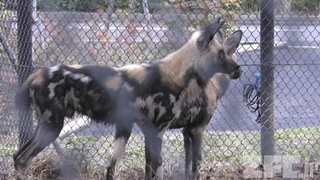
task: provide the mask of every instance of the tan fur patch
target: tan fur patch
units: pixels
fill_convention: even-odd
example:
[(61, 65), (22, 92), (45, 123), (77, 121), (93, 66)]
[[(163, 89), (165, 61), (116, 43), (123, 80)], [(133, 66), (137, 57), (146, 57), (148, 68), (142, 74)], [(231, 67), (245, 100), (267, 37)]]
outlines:
[(47, 110), (41, 114), (41, 118), (45, 121), (47, 121), (47, 123), (51, 123), (50, 120), (51, 115), (52, 117), (52, 112), (48, 110)]
[(202, 90), (198, 85), (195, 79), (194, 79), (190, 81), (187, 88), (182, 92), (180, 96), (182, 96), (179, 98), (187, 100), (186, 101), (186, 103), (190, 103), (192, 102), (196, 99), (198, 99)]
[(84, 67), (84, 65), (76, 64), (72, 65), (68, 65), (68, 66), (76, 69), (80, 69)]
[(187, 69), (193, 62), (198, 60), (199, 53), (197, 50), (196, 45), (196, 41), (191, 39), (190, 41), (177, 51), (173, 53), (170, 54), (163, 59), (159, 60), (165, 63), (160, 63), (160, 71), (162, 75), (162, 81), (174, 87), (179, 87), (184, 86), (184, 78), (187, 71)]
[(44, 82), (43, 71), (44, 70), (40, 69), (38, 70), (34, 73), (30, 75), (24, 84), (27, 85), (29, 85), (31, 83), (35, 85), (42, 85)]
[(138, 81), (140, 83), (144, 81), (147, 77), (147, 74), (145, 70), (145, 67), (149, 66), (149, 64), (143, 64), (139, 65), (128, 65), (118, 68), (114, 68), (119, 71), (123, 71), (127, 73), (129, 77), (134, 79)]
[(120, 87), (122, 83), (122, 80), (120, 76), (115, 76), (117, 77), (107, 78), (107, 79), (105, 83), (105, 85), (109, 88), (114, 90), (118, 90)]
[[(197, 83), (195, 79), (194, 79), (189, 82), (188, 87), (185, 88), (181, 93), (179, 97), (179, 100), (177, 101), (174, 100), (174, 96), (170, 96), (170, 101), (175, 104), (174, 105), (172, 111), (173, 112), (175, 117), (173, 118), (179, 119), (181, 115), (181, 108), (184, 104), (188, 104), (191, 103), (197, 99), (199, 99), (202, 90), (197, 84)], [(197, 112), (200, 110), (196, 108), (192, 108), (194, 109), (190, 109), (189, 113), (190, 115), (197, 114)], [(193, 118), (191, 118), (191, 119), (195, 119)], [(190, 120), (190, 116), (189, 118)]]
[(215, 86), (213, 82), (213, 79), (210, 80), (212, 81), (210, 81), (205, 89), (205, 92), (209, 101), (208, 102), (207, 112), (212, 113), (213, 113), (216, 108), (217, 104), (217, 96), (218, 90)]
[(233, 59), (236, 63), (237, 61), (237, 56), (234, 54), (231, 55), (232, 61)]
[(208, 121), (203, 121), (201, 125), (194, 127), (196, 128), (191, 129), (192, 134), (203, 134), (204, 129), (205, 131), (205, 127), (206, 127), (210, 119), (209, 117), (208, 120)]

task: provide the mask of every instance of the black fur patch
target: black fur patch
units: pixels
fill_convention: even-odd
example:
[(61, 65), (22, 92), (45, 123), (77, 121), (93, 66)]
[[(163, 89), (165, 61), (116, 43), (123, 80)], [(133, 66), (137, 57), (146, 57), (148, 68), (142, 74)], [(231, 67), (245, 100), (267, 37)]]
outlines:
[(132, 78), (131, 79), (127, 71), (122, 71), (122, 75), (125, 80), (132, 86), (135, 88), (136, 95), (138, 96), (142, 96), (142, 97), (147, 94), (151, 94), (154, 89), (155, 89), (158, 82), (160, 82), (161, 78), (161, 76), (160, 71), (158, 66), (154, 64), (155, 65), (151, 65), (144, 68), (144, 73), (148, 74), (146, 78), (147, 79), (142, 80), (142, 83), (139, 83), (140, 80)]
[[(151, 113), (153, 116), (150, 120), (153, 124), (161, 130), (164, 128), (168, 128), (168, 124), (171, 128), (179, 128), (189, 126), (195, 126), (199, 124), (201, 119), (200, 116), (205, 114), (206, 109), (207, 105), (206, 96), (204, 92), (201, 93), (200, 97), (194, 101), (190, 103), (182, 103), (178, 108), (179, 112), (173, 112), (178, 110), (176, 109), (174, 110), (175, 103), (180, 100), (180, 96), (184, 88), (175, 88), (161, 81), (161, 75), (157, 63), (155, 63), (144, 69), (147, 74), (146, 79), (139, 84), (137, 79), (130, 78), (130, 77), (126, 71), (123, 72), (123, 76), (130, 85), (134, 87), (134, 88), (137, 93), (137, 97), (144, 101), (148, 101), (145, 103), (138, 107), (141, 112), (146, 115)], [(192, 71), (189, 71), (185, 79), (185, 87), (188, 87), (188, 85), (192, 80), (196, 80), (198, 86), (202, 89), (206, 85), (204, 81)], [(199, 109), (199, 112), (190, 115), (190, 109), (192, 108)], [(150, 97), (152, 100), (152, 106), (154, 106), (149, 108), (150, 104), (147, 105), (147, 102), (150, 103)], [(164, 112), (160, 112), (164, 110)]]
[[(118, 72), (107, 66), (84, 66), (79, 69), (60, 64), (58, 68), (44, 68), (42, 75), (45, 81), (41, 84), (30, 84), (30, 89), (33, 93), (33, 99), (35, 100), (35, 104), (39, 107), (41, 115), (46, 111), (51, 111), (52, 114), (59, 114), (59, 113), (68, 117), (72, 117), (75, 112), (90, 116), (90, 117), (99, 122), (101, 121), (109, 123), (113, 123), (117, 120), (112, 117), (108, 118), (107, 114), (116, 107), (123, 106), (123, 108), (128, 108), (129, 101), (132, 100), (132, 93), (128, 93), (124, 88), (117, 89), (114, 87), (109, 87), (105, 85), (108, 80), (114, 77), (119, 77)], [(75, 78), (74, 74), (81, 77), (85, 77), (87, 81), (84, 82), (82, 78)], [(120, 86), (125, 82), (122, 79)], [(52, 99), (49, 98), (51, 93)], [(51, 90), (50, 87), (54, 87)], [(125, 122), (125, 119), (121, 120)]]

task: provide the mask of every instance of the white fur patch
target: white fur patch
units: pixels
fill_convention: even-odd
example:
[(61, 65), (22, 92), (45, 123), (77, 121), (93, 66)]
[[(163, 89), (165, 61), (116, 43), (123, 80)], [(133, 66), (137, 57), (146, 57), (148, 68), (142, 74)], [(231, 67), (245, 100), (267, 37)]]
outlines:
[(162, 165), (158, 166), (158, 168), (156, 170), (156, 179), (158, 179), (162, 180), (163, 178), (163, 165)]
[(171, 120), (169, 123), (168, 121), (168, 124), (163, 128), (162, 129), (158, 134), (157, 137), (163, 140), (163, 136), (166, 131), (166, 129), (167, 131), (170, 126), (172, 122)]
[(90, 82), (91, 78), (87, 76), (84, 77), (79, 80), (84, 83), (86, 83)]
[(64, 76), (71, 76), (73, 79), (78, 80), (79, 80), (84, 83), (88, 83), (91, 79), (90, 77), (84, 74), (78, 73), (80, 74), (75, 74), (70, 71), (66, 70), (64, 70), (63, 73)]
[(71, 88), (70, 91), (69, 90), (66, 94), (65, 100), (65, 104), (66, 104), (71, 101), (73, 106), (73, 107), (78, 108), (80, 107), (79, 102), (80, 101), (76, 96), (75, 98), (74, 92), (74, 88)]
[(150, 119), (154, 120), (152, 119), (156, 118), (155, 115), (155, 111), (158, 107), (159, 111), (159, 114), (156, 120), (160, 118), (166, 111), (165, 112), (165, 107), (160, 104), (156, 104), (154, 101), (154, 100), (157, 96), (161, 96), (164, 94), (160, 92), (146, 98), (137, 98), (133, 105), (134, 107), (139, 108), (147, 107), (148, 109), (148, 115), (149, 119)]
[(124, 151), (125, 151), (126, 139), (123, 137), (119, 137), (121, 138), (117, 138), (114, 143), (114, 147), (113, 158), (117, 160), (117, 161), (121, 159), (122, 156)]
[(128, 92), (132, 92), (134, 89), (134, 87), (133, 87), (126, 82), (126, 83), (123, 84), (123, 88), (125, 88)]
[(157, 119), (156, 117), (156, 121), (158, 121), (160, 117), (161, 118), (163, 115), (164, 114), (166, 113), (166, 110), (164, 106), (160, 105), (158, 105), (159, 113)]
[(54, 92), (55, 87), (59, 85), (64, 83), (64, 79), (61, 79), (59, 82), (55, 83), (51, 83), (48, 85), (49, 93), (49, 99), (52, 99), (55, 95), (55, 90)]
[(176, 99), (174, 95), (170, 94), (169, 96), (170, 100), (171, 103), (175, 103), (176, 102), (175, 98)]
[(84, 77), (84, 75), (82, 74), (74, 74), (73, 78), (76, 80), (78, 80)]
[(73, 78), (76, 80), (79, 80), (84, 83), (88, 83), (91, 79), (91, 78), (83, 74), (74, 74)]
[(64, 76), (66, 76), (70, 74), (72, 74), (72, 72), (67, 70), (64, 70), (63, 73)]
[(193, 107), (191, 108), (190, 108), (187, 114), (188, 114), (188, 118), (192, 120), (190, 121), (194, 121), (196, 117), (199, 113), (201, 109), (202, 108), (197, 107)]
[(199, 31), (197, 31), (193, 33), (190, 40), (196, 40), (201, 34), (201, 32)]
[(87, 83), (91, 81), (91, 78), (88, 76), (84, 74), (78, 73), (80, 74), (75, 74), (70, 71), (66, 70), (64, 70), (63, 73), (64, 76), (69, 76), (75, 80), (79, 80), (84, 83)]
[(41, 114), (42, 119), (50, 123), (52, 122), (48, 119), (52, 116), (52, 112), (48, 110), (45, 111), (45, 112)]
[(172, 111), (174, 115), (174, 118), (177, 119), (180, 117), (181, 113), (181, 103), (180, 102), (176, 102), (175, 104), (174, 102), (174, 106), (172, 110)]
[(59, 70), (59, 69), (61, 65), (60, 64), (50, 67), (49, 68), (49, 78), (52, 78), (53, 77), (53, 73)]

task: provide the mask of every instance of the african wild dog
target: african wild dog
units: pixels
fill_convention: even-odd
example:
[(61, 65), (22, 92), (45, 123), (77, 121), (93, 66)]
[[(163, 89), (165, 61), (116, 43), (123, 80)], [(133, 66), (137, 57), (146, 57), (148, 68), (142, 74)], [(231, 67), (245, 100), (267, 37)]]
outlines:
[[(148, 124), (154, 128), (145, 132), (146, 168), (146, 179), (163, 179), (162, 168), (162, 157), (161, 153), (163, 133), (168, 129), (183, 128), (186, 158), (186, 164), (185, 168), (187, 178), (199, 178), (199, 173), (198, 171), (201, 158), (201, 152), (202, 134), (211, 117), (216, 105), (218, 99), (224, 93), (230, 78), (240, 78), (241, 70), (235, 59), (234, 53), (239, 45), (242, 35), (241, 30), (237, 31), (229, 38), (224, 41), (220, 38), (213, 38), (217, 33), (224, 22), (220, 18), (216, 18), (203, 26), (199, 31), (195, 32), (189, 41), (177, 51), (170, 54), (164, 58), (151, 64), (135, 65), (130, 65), (117, 69), (119, 71), (135, 92), (137, 97), (132, 106), (148, 117), (148, 122), (138, 123), (139, 127)], [(192, 173), (190, 176), (190, 162), (192, 158)], [(143, 132), (147, 128), (141, 128)]]
[[(238, 46), (242, 33), (238, 31), (224, 43), (213, 38), (224, 22), (217, 18), (205, 25), (193, 35), (191, 39), (179, 50), (152, 64), (126, 66), (115, 70), (109, 67), (93, 66), (73, 66), (59, 65), (39, 70), (28, 78), (17, 94), (17, 105), (23, 110), (29, 109), (30, 105), (34, 107), (39, 121), (33, 137), (14, 155), (15, 166), (18, 171), (24, 172), (31, 159), (57, 138), (62, 128), (64, 117), (72, 117), (75, 112), (87, 115), (98, 122), (116, 124), (116, 137), (113, 156), (107, 172), (107, 178), (112, 179), (115, 165), (124, 150), (125, 145), (130, 135), (133, 123), (137, 122), (145, 135), (146, 165), (146, 179), (157, 178), (162, 179), (162, 158), (161, 153), (162, 135), (167, 128), (178, 128), (185, 127), (191, 135), (195, 129), (201, 131), (207, 123), (208, 109), (210, 105), (206, 92), (210, 80), (216, 73), (237, 74), (241, 71), (231, 55)], [(202, 141), (191, 141), (193, 143)]]
[[(113, 159), (119, 159), (123, 150), (118, 151), (117, 147), (124, 147), (131, 133), (132, 127), (137, 114), (129, 105), (130, 101), (134, 100), (134, 94), (126, 89), (126, 84), (122, 77), (113, 68), (106, 66), (97, 66), (91, 65), (83, 66), (79, 65), (71, 66), (60, 64), (47, 68), (43, 68), (30, 75), (26, 81), (19, 90), (16, 96), (16, 104), (19, 109), (23, 111), (28, 110), (32, 105), (36, 113), (38, 121), (38, 123), (35, 131), (31, 139), (14, 154), (14, 163), (15, 167), (20, 173), (24, 174), (31, 160), (35, 156), (57, 138), (63, 127), (65, 117), (72, 117), (76, 112), (90, 117), (97, 122), (102, 122), (108, 124), (114, 124), (116, 128), (116, 140), (120, 137), (121, 141), (115, 141), (114, 148), (115, 148)], [(108, 174), (113, 174), (114, 160), (108, 166)]]
[[(204, 90), (208, 103), (205, 111), (201, 111), (202, 114), (199, 114), (197, 118), (201, 123), (195, 126), (185, 126), (182, 131), (184, 138), (185, 162), (185, 173), (186, 179), (199, 179), (199, 172), (201, 159), (202, 155), (201, 150), (203, 137), (203, 133), (213, 114), (217, 106), (218, 101), (226, 92), (232, 79), (239, 79), (243, 70), (239, 69), (229, 74), (218, 73), (214, 75), (210, 80)], [(234, 46), (232, 41), (240, 41), (241, 37), (241, 33), (240, 33), (231, 38), (224, 40), (219, 32), (215, 36), (224, 47), (228, 55), (235, 61), (237, 61), (235, 54), (236, 46)], [(170, 126), (169, 129), (174, 129), (174, 126)], [(190, 167), (191, 163), (192, 161), (192, 166)], [(191, 174), (189, 173), (191, 169)]]

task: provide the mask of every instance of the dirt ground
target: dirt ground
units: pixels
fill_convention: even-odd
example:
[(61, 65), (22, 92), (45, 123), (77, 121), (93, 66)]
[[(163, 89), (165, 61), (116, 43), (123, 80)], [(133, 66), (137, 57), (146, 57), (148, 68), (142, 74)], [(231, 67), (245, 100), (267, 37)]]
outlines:
[[(98, 180), (105, 178), (105, 172), (81, 172), (80, 168), (70, 160), (63, 159), (54, 154), (44, 153), (37, 156), (32, 162), (29, 168), (27, 178), (29, 180), (43, 179), (44, 180), (52, 179), (65, 180), (81, 179)], [(253, 169), (249, 169), (247, 165), (242, 164), (227, 164), (218, 166), (214, 168), (209, 168), (205, 170), (201, 170), (200, 180), (227, 179), (261, 179), (259, 178), (244, 178), (244, 171), (247, 170), (257, 173), (262, 172), (263, 167), (258, 167)], [(115, 179), (118, 180), (144, 180), (144, 172), (143, 168), (134, 168), (126, 169), (122, 168), (116, 172)], [(18, 178), (22, 179), (23, 177), (16, 172), (13, 168), (6, 170), (0, 174), (0, 180), (18, 179)], [(183, 180), (184, 176), (180, 170), (176, 171), (170, 171), (164, 170), (164, 180)], [(320, 179), (320, 175), (319, 171), (315, 171), (311, 177), (307, 177), (303, 179)], [(274, 174), (272, 178), (267, 179), (283, 179), (280, 175)]]

